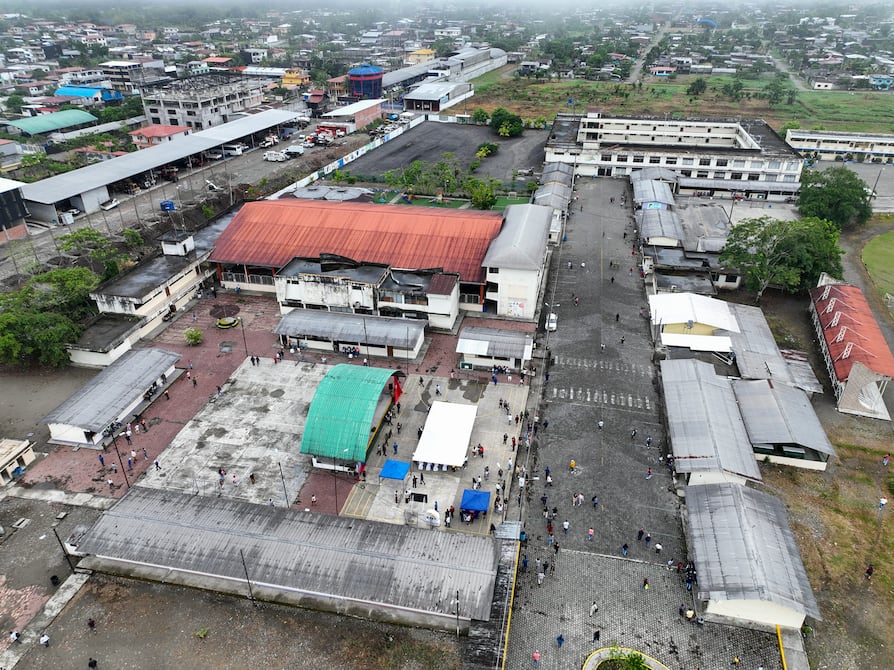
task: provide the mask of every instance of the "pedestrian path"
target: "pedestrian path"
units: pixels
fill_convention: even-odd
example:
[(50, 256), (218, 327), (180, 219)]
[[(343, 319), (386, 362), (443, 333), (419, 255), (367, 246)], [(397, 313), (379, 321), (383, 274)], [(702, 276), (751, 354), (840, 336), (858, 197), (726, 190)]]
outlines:
[(581, 403), (589, 403), (650, 411), (654, 408), (654, 402), (651, 397), (622, 391), (610, 390), (606, 388), (572, 387), (566, 387), (552, 386), (545, 394), (547, 402), (563, 401)]
[(636, 376), (644, 378), (652, 378), (654, 374), (654, 367), (651, 363), (643, 364), (632, 363), (621, 360), (583, 358), (557, 355), (553, 359), (553, 367), (566, 367), (591, 369), (610, 374), (613, 373), (625, 376)]

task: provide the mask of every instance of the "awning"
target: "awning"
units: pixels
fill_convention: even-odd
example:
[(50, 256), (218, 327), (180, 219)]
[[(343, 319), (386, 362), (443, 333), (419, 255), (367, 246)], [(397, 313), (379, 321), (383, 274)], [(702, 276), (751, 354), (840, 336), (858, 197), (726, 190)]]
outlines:
[(387, 460), (384, 465), (380, 474), (380, 478), (385, 479), (404, 480), (406, 477), (410, 467), (410, 463), (393, 460)]
[(487, 512), (490, 505), (490, 499), (491, 493), (487, 491), (467, 489), (465, 489), (463, 493), (460, 510)]
[(427, 418), (422, 436), (412, 458), (415, 462), (457, 467), (464, 465), (478, 406), (443, 402), (434, 402)]

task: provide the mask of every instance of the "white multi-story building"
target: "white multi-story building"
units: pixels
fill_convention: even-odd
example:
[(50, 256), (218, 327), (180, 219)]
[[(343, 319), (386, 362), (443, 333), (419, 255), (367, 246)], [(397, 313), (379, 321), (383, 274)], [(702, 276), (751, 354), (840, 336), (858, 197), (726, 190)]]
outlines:
[(816, 160), (852, 160), (872, 162), (894, 163), (894, 135), (874, 134), (812, 130), (788, 129), (786, 136), (786, 142), (806, 158)]
[(605, 116), (600, 113), (590, 113), (585, 116), (564, 114), (557, 117), (546, 146), (546, 161), (573, 164), (577, 174), (591, 176), (626, 176), (647, 167), (667, 168), (678, 175), (678, 193), (783, 200), (792, 196), (799, 188), (802, 159), (765, 122), (757, 120), (735, 121), (704, 119), (660, 119)]

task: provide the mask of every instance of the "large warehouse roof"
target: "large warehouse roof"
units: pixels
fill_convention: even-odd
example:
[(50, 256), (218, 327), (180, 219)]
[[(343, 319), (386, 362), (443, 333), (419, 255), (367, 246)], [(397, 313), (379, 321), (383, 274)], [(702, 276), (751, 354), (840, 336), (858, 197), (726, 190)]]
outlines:
[(181, 358), (180, 354), (160, 349), (132, 349), (103, 370), (73, 394), (43, 419), (42, 423), (63, 424), (74, 426), (98, 433), (104, 430), (114, 421), (121, 418), (121, 413), (137, 399), (163, 374)]
[(82, 110), (63, 110), (63, 111), (40, 115), (7, 122), (7, 125), (15, 127), (31, 135), (43, 134), (61, 129), (98, 121), (97, 117)]
[(763, 600), (820, 619), (820, 613), (797, 547), (784, 506), (780, 500), (770, 495), (730, 483), (716, 483), (687, 489), (688, 545), (698, 570), (698, 596), (704, 600)]
[(260, 113), (244, 117), (226, 124), (186, 136), (110, 160), (101, 162), (23, 186), (22, 190), (24, 199), (44, 204), (53, 204), (94, 189), (134, 176), (215, 147), (267, 129), (280, 123), (287, 123), (296, 117), (296, 113), (280, 110), (267, 110)]
[(806, 394), (802, 390), (770, 380), (733, 380), (732, 385), (749, 438), (753, 445), (799, 445), (824, 454), (834, 455), (834, 450)]
[(250, 577), (256, 587), (313, 599), (317, 596), (372, 609), (392, 608), (451, 616), (458, 591), (462, 616), (476, 620), (489, 620), (498, 558), (491, 539), (463, 533), (432, 533), (402, 525), (309, 513), (217, 497), (207, 497), (134, 487), (121, 501), (105, 513), (79, 544), (80, 549), (100, 559), (110, 559), (126, 565), (161, 567), (231, 583), (245, 581), (245, 565), (249, 565)]
[(843, 382), (848, 379), (854, 362), (858, 361), (877, 374), (894, 378), (894, 359), (863, 292), (857, 287), (845, 284), (828, 284), (810, 290), (811, 299), (822, 328), (822, 334), (838, 380)]
[(675, 459), (674, 464), (676, 471), (686, 473), (723, 471), (755, 480), (762, 478), (743, 422), (729, 380), (716, 375), (711, 364), (692, 359), (661, 360), (661, 372), (668, 419), (669, 437)]
[(489, 246), (500, 230), (503, 218), (501, 213), (345, 202), (331, 202), (292, 200), (246, 202), (219, 240), (211, 257), (212, 262), (241, 264), (280, 268), (296, 257), (316, 258), (323, 254), (333, 254), (368, 263), (384, 263), (399, 269), (442, 268), (446, 271), (459, 273), (463, 281), (484, 281), (482, 262)]
[(375, 411), (386, 385), (396, 372), (392, 370), (364, 366), (340, 364), (333, 367), (319, 384), (309, 409), (300, 449), (301, 453), (352, 461), (365, 461)]

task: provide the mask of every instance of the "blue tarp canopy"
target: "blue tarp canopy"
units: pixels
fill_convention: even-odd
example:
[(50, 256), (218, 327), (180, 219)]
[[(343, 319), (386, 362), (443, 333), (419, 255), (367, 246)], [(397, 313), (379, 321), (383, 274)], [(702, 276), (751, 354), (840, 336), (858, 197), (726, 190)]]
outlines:
[(380, 474), (380, 478), (400, 480), (405, 479), (410, 467), (410, 463), (394, 460), (387, 460), (382, 469)]
[(461, 505), (461, 510), (488, 512), (489, 507), (491, 492), (477, 490), (465, 489), (463, 493)]

